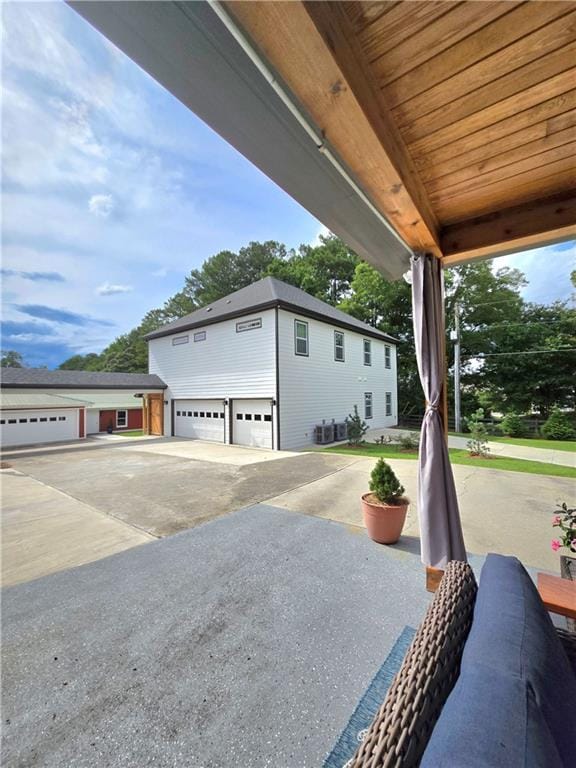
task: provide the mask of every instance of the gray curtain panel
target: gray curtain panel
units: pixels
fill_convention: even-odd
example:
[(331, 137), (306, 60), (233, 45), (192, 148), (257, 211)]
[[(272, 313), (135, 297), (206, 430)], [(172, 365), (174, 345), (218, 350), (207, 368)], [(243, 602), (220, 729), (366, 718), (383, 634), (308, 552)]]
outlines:
[(445, 369), (444, 338), (443, 276), (439, 260), (431, 256), (417, 255), (412, 258), (412, 300), (416, 353), (419, 373), (426, 401), (426, 409), (421, 431), (419, 457), (418, 499), (421, 539), (421, 555), (424, 565), (443, 569), (450, 560), (467, 561), (454, 481), (439, 408)]

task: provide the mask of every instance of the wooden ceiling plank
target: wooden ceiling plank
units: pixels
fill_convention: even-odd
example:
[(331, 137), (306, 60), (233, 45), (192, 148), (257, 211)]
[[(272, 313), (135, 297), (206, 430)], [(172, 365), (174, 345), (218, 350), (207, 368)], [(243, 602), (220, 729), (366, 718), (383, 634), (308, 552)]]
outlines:
[[(429, 251), (439, 255), (437, 224), (417, 174), (411, 171), (410, 159), (394, 124), (388, 125), (378, 110), (376, 99), (370, 97), (371, 86), (360, 75), (358, 94), (336, 60), (345, 60), (349, 69), (354, 70), (354, 54), (340, 34), (338, 26), (331, 30), (333, 46), (329, 48), (302, 2), (253, 3), (240, 1), (227, 3), (226, 7), (242, 26), (305, 109), (331, 146), (375, 205), (388, 219), (408, 244), (415, 249)], [(328, 4), (317, 3), (324, 9), (330, 19)], [(340, 6), (338, 18), (348, 20)]]
[(522, 112), (546, 102), (556, 95), (560, 96), (574, 88), (575, 78), (573, 70), (568, 70), (535, 85), (519, 93), (504, 99), (480, 112), (470, 115), (416, 141), (407, 141), (409, 149), (413, 156), (422, 153), (426, 153), (465, 136), (478, 132), (492, 125), (504, 122), (510, 116), (519, 117)]
[(474, 258), (485, 258), (504, 246), (513, 247), (532, 247), (554, 239), (576, 237), (576, 189), (569, 195), (538, 200), (452, 225), (443, 230), (441, 239), (445, 265), (453, 265)]
[[(497, 154), (487, 157), (485, 152), (480, 154), (479, 159), (475, 162), (463, 162), (460, 155), (453, 164), (427, 168), (420, 172), (421, 178), (425, 181), (428, 191), (433, 190), (437, 184), (445, 183), (449, 185), (456, 184), (469, 178), (475, 178), (484, 173), (501, 169), (504, 174), (507, 167), (525, 159), (571, 142), (576, 142), (576, 127), (572, 126), (545, 136), (545, 123), (535, 127), (544, 135), (528, 143), (522, 142), (517, 146), (508, 148)], [(490, 146), (490, 151), (494, 152), (494, 147)]]
[(452, 157), (446, 151), (441, 157), (439, 161), (435, 161), (435, 153), (418, 158), (417, 166), (421, 178), (425, 184), (432, 180), (457, 173), (462, 170), (475, 166), (483, 168), (503, 154), (511, 153), (547, 138), (546, 122), (542, 121), (526, 128), (503, 137), (488, 144), (477, 147), (467, 152), (460, 153)]
[(431, 200), (444, 199), (474, 190), (479, 191), (484, 187), (497, 183), (503, 183), (508, 179), (512, 185), (519, 176), (523, 177), (544, 166), (561, 160), (572, 159), (576, 158), (576, 138), (574, 129), (569, 129), (566, 133), (570, 134), (564, 143), (527, 157), (523, 157), (515, 162), (506, 163), (506, 157), (501, 158), (504, 164), (478, 173), (468, 172), (460, 180), (453, 175), (432, 181), (427, 186)]
[(360, 34), (359, 39), (365, 56), (370, 63), (387, 51), (401, 44), (419, 31), (451, 11), (451, 3), (437, 2), (424, 0), (424, 2), (412, 1), (399, 3), (395, 9), (369, 26)]
[(442, 167), (452, 159), (456, 160), (461, 157), (471, 156), (473, 162), (479, 158), (474, 153), (484, 153), (491, 154), (493, 146), (496, 154), (518, 145), (518, 137), (524, 132), (531, 137), (527, 141), (545, 136), (547, 132), (547, 127), (551, 121), (576, 108), (576, 88), (524, 111), (474, 133), (458, 138), (448, 137), (444, 143), (428, 152), (416, 152), (411, 147), (417, 168), (430, 167)]
[[(573, 67), (576, 60), (576, 12), (570, 25), (563, 19), (547, 27), (540, 50), (543, 55), (537, 59), (533, 46), (525, 57), (530, 56), (533, 60), (524, 65), (521, 53), (508, 61), (506, 67), (490, 66), (491, 57), (438, 87), (435, 93), (429, 92), (430, 99), (425, 102), (420, 98), (402, 105), (392, 113), (407, 141), (412, 142), (424, 137), (450, 124), (489, 107), (505, 98), (510, 97)], [(451, 88), (452, 80), (459, 80), (459, 86)], [(500, 51), (496, 56), (501, 60), (505, 58)], [(513, 71), (509, 71), (510, 61), (514, 62)], [(469, 74), (468, 88), (464, 85)], [(416, 108), (415, 101), (420, 102)], [(484, 84), (478, 85), (482, 79)]]
[(549, 137), (558, 132), (561, 132), (569, 128), (576, 127), (576, 108), (548, 120), (546, 124), (546, 132)]
[(383, 16), (389, 13), (396, 6), (401, 4), (398, 2), (393, 2), (390, 0), (386, 2), (368, 2), (365, 0), (357, 0), (354, 2), (343, 2), (342, 5), (356, 33), (360, 34), (370, 25), (377, 21)]
[(413, 32), (410, 37), (390, 50), (385, 51), (372, 61), (373, 68), (381, 89), (447, 49), (511, 10), (512, 4), (505, 1), (499, 2), (466, 2), (453, 5), (447, 13), (433, 23), (428, 23), (421, 29)]
[[(523, 204), (535, 199), (565, 192), (576, 187), (576, 170), (566, 168), (563, 160), (556, 164), (552, 164), (536, 170), (530, 179), (525, 182), (516, 182), (511, 189), (509, 183), (499, 184), (494, 184), (474, 193), (452, 198), (439, 202), (436, 206), (437, 213), (444, 226), (466, 219), (491, 213), (501, 208), (506, 208)], [(549, 174), (543, 176), (539, 175), (538, 171)]]
[[(385, 88), (385, 95), (389, 108), (394, 108), (431, 89), (446, 80), (469, 68), (474, 64), (541, 28), (550, 22), (570, 12), (571, 4), (552, 0), (548, 2), (529, 2), (512, 8), (509, 12), (453, 46), (439, 55), (412, 70)], [(436, 32), (442, 35), (441, 21)]]

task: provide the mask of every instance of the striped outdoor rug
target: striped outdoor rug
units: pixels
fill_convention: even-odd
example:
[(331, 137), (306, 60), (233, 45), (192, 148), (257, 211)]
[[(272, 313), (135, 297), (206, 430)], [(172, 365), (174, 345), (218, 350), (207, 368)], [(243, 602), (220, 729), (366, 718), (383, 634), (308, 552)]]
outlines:
[(346, 768), (346, 764), (350, 761), (370, 724), (383, 701), (387, 691), (396, 673), (401, 665), (407, 650), (415, 634), (415, 629), (406, 625), (383, 664), (374, 677), (352, 714), (347, 725), (330, 753), (323, 764), (323, 768)]

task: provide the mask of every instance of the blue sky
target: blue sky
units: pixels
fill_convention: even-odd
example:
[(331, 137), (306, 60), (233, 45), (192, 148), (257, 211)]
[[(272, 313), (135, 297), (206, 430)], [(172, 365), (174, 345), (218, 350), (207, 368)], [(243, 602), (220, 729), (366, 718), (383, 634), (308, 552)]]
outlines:
[[(316, 240), (322, 225), (65, 5), (58, 3), (3, 3), (3, 170), (2, 348), (20, 350), (28, 364), (55, 366), (72, 354), (102, 350), (112, 339), (136, 325), (147, 310), (159, 306), (183, 285), (184, 276), (209, 256), (223, 249), (235, 250), (251, 240), (276, 239), (291, 247)], [(530, 282), (525, 295), (531, 300), (549, 301), (570, 296), (569, 274), (575, 253), (565, 245), (547, 249), (550, 258), (541, 258), (535, 252), (507, 257), (499, 262), (525, 270)]]

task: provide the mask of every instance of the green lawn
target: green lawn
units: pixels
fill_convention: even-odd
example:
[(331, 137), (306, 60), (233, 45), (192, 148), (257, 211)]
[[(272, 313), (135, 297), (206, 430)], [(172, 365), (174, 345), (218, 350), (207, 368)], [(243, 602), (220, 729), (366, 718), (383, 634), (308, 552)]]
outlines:
[[(576, 469), (549, 463), (503, 457), (493, 457), (484, 459), (471, 457), (465, 449), (453, 449), (449, 450), (452, 463), (471, 466), (533, 474), (576, 478)], [(394, 444), (385, 446), (367, 443), (359, 448), (334, 446), (323, 450), (329, 452), (351, 455), (379, 457), (412, 460), (417, 460), (417, 451), (411, 452), (402, 451), (401, 447)]]
[(499, 437), (489, 436), (488, 441), (498, 442), (535, 448), (539, 448), (569, 452), (576, 452), (576, 441), (559, 441), (534, 438), (523, 438)]
[(143, 430), (129, 430), (125, 431), (120, 431), (113, 434), (131, 437), (140, 437), (144, 436)]

